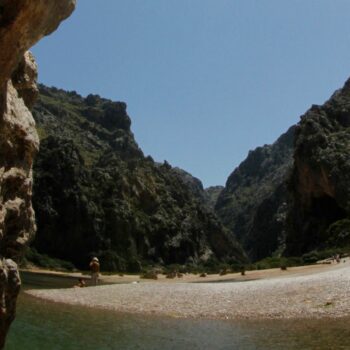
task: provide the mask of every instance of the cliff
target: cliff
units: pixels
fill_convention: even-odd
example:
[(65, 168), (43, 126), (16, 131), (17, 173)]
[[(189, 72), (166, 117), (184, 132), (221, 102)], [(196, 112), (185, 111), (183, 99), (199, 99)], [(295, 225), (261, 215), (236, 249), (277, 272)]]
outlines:
[(342, 89), (335, 92), (328, 101), (321, 106), (313, 105), (301, 118), (300, 122), (291, 128), (272, 145), (266, 145), (250, 152), (248, 156), (230, 176), (224, 189), (219, 196), (215, 208), (217, 214), (225, 226), (235, 233), (236, 237), (253, 261), (273, 255), (301, 256), (312, 251), (321, 251), (350, 247), (350, 156), (350, 128), (350, 81), (348, 80)]
[(220, 186), (211, 187), (209, 190), (205, 189), (204, 188), (201, 180), (195, 177), (191, 174), (182, 169), (175, 167), (173, 170), (174, 174), (181, 178), (181, 179), (191, 191), (192, 193), (202, 204), (213, 212), (214, 212), (214, 198), (218, 196), (218, 191), (223, 188)]
[(244, 254), (234, 238), (209, 209), (200, 200), (203, 187), (200, 182), (178, 168), (172, 168), (167, 162), (163, 164), (155, 163), (151, 157), (145, 157), (136, 142), (130, 128), (131, 122), (124, 102), (114, 102), (92, 94), (84, 98), (76, 93), (40, 86), (40, 99), (33, 110), (41, 141), (41, 147), (35, 165), (34, 207), (36, 212), (38, 229), (34, 247), (41, 253), (73, 262), (77, 267), (85, 268), (92, 255), (99, 256), (103, 270), (140, 271), (143, 266), (154, 265), (185, 264), (192, 265), (220, 261), (239, 264), (245, 260)]
[(34, 103), (37, 93), (37, 89), (35, 84), (37, 72), (35, 61), (32, 56), (27, 50), (42, 37), (54, 31), (62, 20), (69, 16), (74, 8), (75, 1), (64, 0), (59, 2), (51, 0), (39, 0), (35, 1), (25, 0), (1, 0), (0, 5), (0, 149), (0, 237), (1, 242), (0, 255), (0, 348), (3, 348), (7, 331), (15, 316), (16, 300), (20, 287), (20, 279), (15, 261), (20, 257), (27, 242), (33, 237), (35, 230), (34, 214), (31, 203), (32, 187), (32, 166), (33, 158), (38, 149), (39, 142), (34, 123), (30, 110)]
[(288, 216), (289, 228), (286, 253), (290, 255), (299, 255), (314, 249), (319, 250), (329, 248), (350, 246), (350, 240), (350, 154), (350, 81), (348, 80), (342, 89), (336, 91), (330, 99), (322, 106), (312, 106), (301, 118), (296, 130), (296, 134), (294, 154), (294, 165), (289, 187), (292, 197), (291, 208)]
[(220, 195), (224, 188), (224, 186), (216, 185), (218, 186), (211, 186), (207, 188), (205, 188), (207, 203), (209, 207), (213, 210), (215, 210), (215, 206)]
[(234, 232), (237, 238), (251, 259), (255, 261), (283, 251), (285, 242), (285, 233), (288, 196), (286, 181), (293, 162), (293, 140), (295, 127), (291, 127), (285, 134), (281, 135), (274, 144), (261, 147), (249, 152), (248, 156), (232, 173), (229, 177), (224, 188), (218, 197), (215, 207), (216, 213), (224, 225)]

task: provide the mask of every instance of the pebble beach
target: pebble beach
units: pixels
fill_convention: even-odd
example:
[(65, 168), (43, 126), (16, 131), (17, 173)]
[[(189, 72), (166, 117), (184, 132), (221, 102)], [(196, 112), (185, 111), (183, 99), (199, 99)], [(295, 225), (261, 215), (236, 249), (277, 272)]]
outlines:
[(218, 283), (209, 282), (201, 283), (193, 283), (186, 281), (179, 281), (130, 282), (93, 287), (45, 290), (30, 290), (25, 292), (33, 296), (54, 302), (111, 310), (126, 313), (159, 315), (166, 316), (189, 318), (230, 319), (324, 318), (338, 318), (350, 315), (350, 261), (336, 265), (328, 266), (317, 269), (296, 270), (289, 273), (268, 273), (262, 278), (254, 280)]

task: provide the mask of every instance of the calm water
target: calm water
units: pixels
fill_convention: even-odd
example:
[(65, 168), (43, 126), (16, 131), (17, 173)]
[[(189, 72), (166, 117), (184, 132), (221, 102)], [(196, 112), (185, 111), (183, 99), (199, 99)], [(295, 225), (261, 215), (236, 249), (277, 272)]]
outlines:
[[(263, 349), (269, 350), (278, 349), (322, 349), (326, 350), (335, 349), (350, 349), (350, 319), (317, 321), (256, 321), (242, 322), (203, 320), (193, 320), (153, 317), (121, 315), (114, 312), (95, 310), (46, 302), (34, 298), (22, 293), (19, 299), (18, 314), (9, 334), (6, 350), (34, 350), (38, 349), (57, 350), (71, 350), (156, 349)], [(52, 281), (41, 277), (37, 282), (54, 286)], [(67, 284), (72, 285), (70, 280)], [(57, 282), (62, 285), (61, 281)]]

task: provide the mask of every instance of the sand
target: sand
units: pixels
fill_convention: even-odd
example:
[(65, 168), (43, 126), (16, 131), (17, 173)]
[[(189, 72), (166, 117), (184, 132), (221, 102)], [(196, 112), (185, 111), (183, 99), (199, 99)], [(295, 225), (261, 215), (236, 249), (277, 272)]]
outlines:
[[(192, 275), (186, 275), (181, 279), (168, 280), (164, 277), (156, 281), (140, 280), (134, 276), (114, 276), (102, 277), (112, 282), (118, 282), (122, 284), (104, 285), (93, 287), (47, 290), (31, 290), (26, 292), (36, 297), (55, 302), (112, 310), (129, 313), (140, 313), (189, 318), (235, 319), (240, 318), (262, 319), (271, 318), (336, 318), (350, 315), (350, 261), (344, 263), (293, 268), (283, 271), (276, 269), (247, 272), (246, 277), (236, 274), (221, 276), (210, 276), (211, 280), (231, 280), (235, 282), (214, 283), (209, 281), (209, 277), (203, 278)], [(206, 283), (192, 283), (203, 279)]]

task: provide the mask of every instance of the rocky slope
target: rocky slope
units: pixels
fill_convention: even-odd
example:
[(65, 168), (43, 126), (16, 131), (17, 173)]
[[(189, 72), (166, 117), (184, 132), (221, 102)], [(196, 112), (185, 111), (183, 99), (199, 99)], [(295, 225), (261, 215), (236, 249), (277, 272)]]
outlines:
[(224, 188), (224, 186), (216, 185), (218, 186), (211, 186), (207, 188), (205, 188), (206, 197), (207, 201), (207, 205), (212, 209), (215, 210), (215, 206), (220, 195)]
[(247, 158), (234, 170), (227, 180), (225, 188), (221, 192), (215, 206), (215, 211), (225, 226), (232, 230), (253, 262), (283, 250), (285, 241), (285, 221), (287, 210), (288, 195), (286, 181), (293, 162), (293, 140), (295, 127), (291, 127), (286, 133), (281, 136), (274, 144), (256, 148), (254, 151), (250, 151)]
[(292, 203), (289, 215), (289, 232), (287, 242), (287, 255), (299, 255), (314, 249), (322, 249), (330, 247), (343, 247), (350, 244), (350, 146), (350, 80), (348, 80), (342, 89), (336, 91), (330, 99), (322, 106), (312, 106), (301, 119), (296, 130), (293, 173), (291, 178), (289, 187), (292, 194)]
[(168, 163), (160, 164), (154, 162), (151, 157), (145, 157), (135, 141), (130, 128), (131, 122), (126, 110), (126, 103), (108, 101), (94, 94), (83, 98), (75, 93), (41, 86), (39, 100), (34, 109), (34, 114), (41, 140), (41, 147), (35, 166), (34, 206), (36, 211), (38, 230), (34, 245), (40, 253), (71, 261), (80, 268), (86, 268), (91, 255), (97, 255), (100, 259), (104, 270), (139, 271), (143, 265), (158, 264), (194, 264), (219, 260), (238, 264), (245, 259), (241, 249), (234, 239), (210, 210), (205, 207), (193, 193), (193, 188), (202, 185), (194, 181), (181, 170), (172, 168)]
[(0, 150), (0, 244), (0, 348), (3, 348), (7, 331), (15, 315), (16, 301), (20, 286), (20, 281), (15, 261), (20, 257), (28, 240), (33, 236), (35, 230), (34, 215), (31, 202), (32, 188), (32, 166), (33, 158), (38, 148), (38, 140), (33, 119), (29, 109), (33, 106), (37, 93), (35, 82), (37, 73), (36, 65), (32, 56), (27, 50), (44, 36), (55, 30), (61, 21), (70, 15), (74, 8), (75, 0), (63, 0), (59, 2), (51, 0), (39, 0), (35, 1), (25, 0), (1, 0), (0, 5)]
[(214, 186), (204, 189), (203, 185), (200, 179), (196, 178), (191, 174), (182, 169), (176, 167), (172, 169), (173, 173), (180, 177), (181, 179), (187, 186), (191, 191), (194, 196), (206, 207), (214, 213), (214, 208), (217, 198), (219, 194), (223, 188), (223, 186)]

